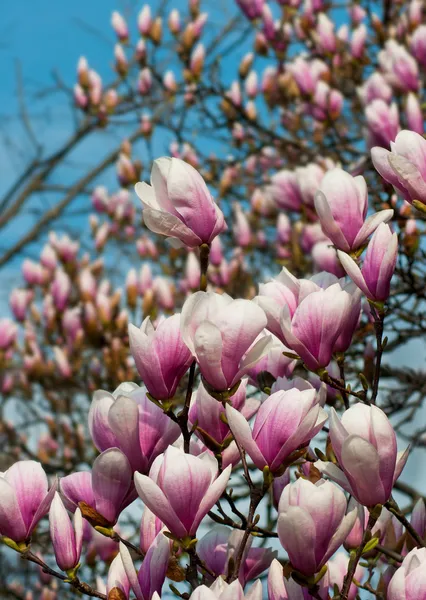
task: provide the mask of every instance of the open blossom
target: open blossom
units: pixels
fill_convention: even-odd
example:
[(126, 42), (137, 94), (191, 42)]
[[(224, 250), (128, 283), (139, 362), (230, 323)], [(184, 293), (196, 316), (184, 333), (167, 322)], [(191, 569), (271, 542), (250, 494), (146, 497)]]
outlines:
[(387, 222), (392, 218), (393, 210), (383, 210), (366, 219), (368, 206), (368, 194), (365, 179), (361, 176), (353, 177), (341, 169), (336, 168), (327, 172), (322, 181), (315, 197), (315, 207), (324, 232), (337, 248), (346, 252), (354, 251), (361, 247), (375, 230), (381, 222)]
[(186, 453), (170, 445), (165, 453), (154, 461), (150, 471), (149, 477), (135, 472), (135, 485), (138, 493), (143, 502), (154, 514), (160, 518), (173, 535), (182, 538), (195, 535), (199, 525), (204, 517), (220, 497), (228, 482), (231, 470), (229, 465), (218, 477), (218, 463), (208, 452), (196, 457)]
[(264, 311), (252, 301), (242, 299), (234, 300), (226, 294), (222, 295), (210, 292), (197, 292), (188, 299), (183, 306), (181, 319), (182, 335), (184, 341), (197, 361), (204, 379), (215, 391), (223, 391), (233, 387), (242, 377), (267, 351), (270, 341), (269, 337), (264, 337), (252, 346), (253, 342), (266, 325), (266, 317)]
[(113, 447), (119, 448), (126, 456), (133, 470), (137, 470), (146, 473), (151, 466), (154, 459), (180, 436), (180, 428), (162, 410), (147, 398), (145, 390), (132, 383), (123, 383), (111, 394), (102, 390), (97, 390), (94, 394), (89, 413), (89, 430), (94, 443), (98, 450), (103, 451)]
[(170, 553), (170, 540), (164, 536), (162, 530), (156, 537), (148, 549), (139, 571), (136, 573), (130, 553), (126, 546), (120, 541), (120, 554), (125, 573), (127, 577), (129, 584), (137, 600), (154, 600), (154, 593), (161, 594), (161, 590), (165, 579), (169, 561)]
[[(82, 507), (81, 502), (98, 513), (95, 520), (97, 524), (108, 526), (115, 524), (122, 510), (137, 498), (132, 482), (132, 470), (126, 456), (117, 448), (111, 448), (101, 453), (95, 460), (91, 472), (85, 471), (75, 472), (61, 479), (60, 487), (65, 506), (73, 512), (80, 507), (84, 516), (86, 516)], [(101, 523), (97, 522), (98, 517), (103, 518)]]
[(259, 580), (254, 583), (249, 590), (245, 593), (239, 581), (237, 580), (229, 584), (221, 577), (219, 577), (214, 582), (210, 588), (204, 585), (198, 586), (190, 596), (190, 600), (262, 600), (262, 585)]
[(426, 205), (426, 140), (420, 135), (413, 131), (403, 130), (395, 137), (395, 143), (391, 145), (391, 152), (379, 147), (372, 148), (371, 153), (373, 163), (376, 169), (379, 173), (386, 181), (394, 186), (396, 192), (401, 195), (404, 199), (411, 203), (416, 200)]
[(15, 462), (6, 472), (0, 474), (0, 534), (18, 543), (27, 541), (38, 523), (48, 512), (57, 486), (56, 480), (49, 490), (46, 475), (40, 463), (31, 460)]
[(378, 228), (374, 234), (368, 245), (366, 254), (361, 270), (350, 256), (340, 251), (338, 253), (341, 264), (353, 281), (371, 301), (385, 302), (389, 297), (391, 279), (393, 275), (396, 263), (398, 251), (398, 243), (397, 234), (392, 232), (389, 226), (383, 223)]
[(140, 182), (136, 184), (135, 189), (143, 204), (143, 215), (146, 226), (154, 232), (176, 238), (189, 247), (195, 247), (205, 243), (210, 244), (217, 235), (226, 229), (223, 213), (214, 202), (210, 193), (202, 177), (191, 165), (177, 158), (168, 158), (164, 157), (154, 161), (151, 176), (151, 186)]
[(182, 378), (192, 362), (192, 356), (182, 338), (180, 329), (181, 321), (181, 314), (176, 314), (158, 323), (156, 330), (148, 316), (139, 329), (133, 325), (129, 324), (129, 333), (130, 349), (140, 376), (151, 395), (158, 400), (163, 400), (173, 397)]
[(56, 491), (50, 508), (49, 515), (50, 533), (57, 564), (62, 571), (68, 571), (74, 569), (79, 563), (82, 548), (83, 536), (83, 521), (80, 509), (76, 509), (72, 523), (68, 514), (58, 493)]
[(312, 575), (318, 572), (327, 561), (342, 544), (353, 525), (356, 517), (356, 508), (346, 515), (347, 503), (344, 493), (331, 482), (320, 480), (315, 484), (305, 479), (301, 478), (285, 487), (279, 503), (278, 533), (281, 544), (287, 552), (293, 568), (306, 575)]
[(257, 413), (252, 431), (245, 417), (230, 405), (226, 405), (226, 413), (230, 429), (237, 441), (252, 459), (255, 465), (261, 470), (267, 465), (272, 472), (279, 472), (285, 462), (295, 450), (308, 445), (310, 441), (321, 429), (327, 418), (327, 414), (321, 407), (319, 403), (320, 398), (315, 389), (299, 390), (295, 388), (286, 391), (281, 390), (271, 394), (264, 402)]
[(281, 337), (286, 345), (299, 355), (309, 369), (314, 371), (327, 366), (330, 362), (337, 341), (342, 332), (352, 308), (351, 296), (338, 282), (329, 287), (312, 292), (302, 299), (292, 317), (287, 305), (283, 307), (281, 315), (281, 324), (282, 332)]
[(402, 563), (395, 573), (390, 582), (387, 591), (387, 600), (419, 600), (425, 597), (426, 593), (426, 548), (416, 548), (407, 554)]
[(371, 507), (377, 504), (384, 504), (390, 497), (394, 483), (402, 471), (408, 456), (408, 451), (397, 454), (396, 436), (390, 422), (383, 411), (375, 406), (358, 403), (344, 412), (341, 421), (332, 407), (330, 417), (330, 438), (340, 469), (335, 464), (318, 461), (315, 465), (328, 476), (339, 483), (344, 489), (348, 491), (364, 506)]

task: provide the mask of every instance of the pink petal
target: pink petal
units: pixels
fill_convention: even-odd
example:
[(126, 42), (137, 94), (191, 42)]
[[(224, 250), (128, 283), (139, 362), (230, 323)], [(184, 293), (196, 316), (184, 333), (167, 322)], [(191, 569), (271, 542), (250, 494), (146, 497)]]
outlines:
[(187, 531), (176, 514), (164, 493), (157, 484), (153, 482), (151, 478), (135, 472), (134, 481), (138, 494), (146, 506), (166, 525), (168, 529), (176, 535), (182, 537), (187, 536)]

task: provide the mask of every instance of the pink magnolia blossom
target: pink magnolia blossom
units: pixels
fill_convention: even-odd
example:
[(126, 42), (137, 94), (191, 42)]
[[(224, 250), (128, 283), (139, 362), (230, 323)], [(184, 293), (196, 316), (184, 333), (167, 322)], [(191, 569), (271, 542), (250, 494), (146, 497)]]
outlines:
[(368, 406), (361, 403), (357, 403), (345, 412), (340, 420), (332, 407), (330, 417), (330, 437), (340, 468), (333, 464), (319, 461), (315, 464), (319, 469), (349, 492), (362, 504), (371, 508), (377, 504), (385, 504), (391, 494), (394, 483), (401, 473), (408, 457), (408, 450), (398, 454), (395, 433), (388, 419), (383, 411), (374, 405)]
[(256, 466), (262, 470), (267, 465), (272, 472), (277, 472), (281, 469), (283, 464), (291, 455), (298, 448), (308, 445), (310, 441), (321, 429), (327, 419), (327, 414), (321, 407), (319, 403), (319, 397), (314, 389), (300, 390), (294, 388), (287, 391), (278, 391), (270, 395), (261, 406), (257, 414), (252, 431), (244, 416), (228, 404), (226, 408), (226, 413), (229, 426), (236, 440), (251, 458)]
[(426, 548), (416, 548), (407, 554), (402, 563), (395, 573), (390, 582), (387, 591), (387, 600), (419, 600), (426, 595)]
[[(267, 583), (268, 591), (268, 600), (314, 600), (312, 596), (309, 593), (307, 588), (303, 587), (297, 583), (292, 578), (286, 579), (283, 573), (283, 568), (280, 562), (276, 559), (272, 561), (269, 571)], [(327, 575), (319, 581), (319, 596), (325, 600), (328, 598), (328, 579)]]
[(154, 163), (151, 176), (151, 187), (145, 183), (136, 184), (135, 189), (144, 206), (143, 215), (145, 223), (151, 231), (176, 238), (188, 246), (195, 247), (205, 243), (210, 244), (217, 235), (226, 229), (223, 213), (214, 202), (208, 189), (200, 174), (192, 167), (180, 159), (172, 158), (159, 158)]
[(103, 452), (95, 459), (91, 472), (85, 471), (75, 472), (61, 479), (60, 487), (65, 506), (74, 513), (81, 501), (94, 509), (112, 525), (116, 523), (119, 515), (136, 497), (132, 481), (132, 470), (126, 456), (117, 448), (110, 448)]
[(404, 46), (400, 45), (394, 39), (388, 39), (385, 44), (385, 48), (378, 53), (378, 60), (386, 78), (391, 85), (397, 89), (405, 91), (417, 91), (419, 86), (419, 77), (418, 66), (414, 57), (409, 54)]
[[(268, 352), (252, 367), (248, 370), (249, 382), (256, 387), (259, 386), (259, 376), (262, 372), (266, 372), (273, 376), (275, 379), (279, 377), (290, 377), (296, 365), (296, 361), (284, 355), (283, 352), (289, 352), (289, 350), (277, 337), (272, 334), (272, 341)], [(266, 329), (258, 337), (256, 341), (267, 334)]]
[(140, 497), (148, 508), (163, 521), (172, 534), (180, 538), (188, 536), (194, 536), (202, 520), (220, 497), (228, 482), (231, 470), (229, 465), (218, 477), (218, 468), (217, 461), (207, 453), (196, 456), (189, 455), (170, 445), (164, 455), (157, 458), (152, 465), (149, 477), (135, 472), (135, 486)]
[(183, 340), (180, 328), (182, 319), (179, 313), (161, 321), (156, 330), (148, 316), (139, 329), (133, 325), (129, 324), (129, 333), (130, 349), (140, 376), (151, 395), (158, 400), (163, 400), (173, 397), (180, 382), (193, 360), (191, 354)]
[(190, 600), (262, 600), (262, 585), (259, 580), (254, 583), (249, 590), (245, 593), (239, 581), (237, 580), (229, 584), (221, 577), (219, 577), (214, 582), (210, 588), (204, 585), (198, 586), (190, 596)]
[(287, 210), (299, 211), (303, 202), (303, 199), (300, 188), (298, 178), (295, 172), (287, 170), (281, 170), (271, 176), (271, 184), (268, 188), (278, 207)]
[[(328, 572), (328, 580), (331, 587), (336, 586), (341, 590), (344, 579), (348, 570), (349, 556), (342, 552), (338, 552), (327, 564)], [(354, 600), (359, 592), (359, 588), (355, 584), (351, 584), (349, 589), (348, 600)], [(363, 575), (365, 570), (362, 566), (358, 564), (353, 577), (359, 582), (362, 582)]]
[[(197, 544), (197, 553), (200, 558), (218, 578), (220, 575), (227, 577), (229, 561), (234, 555), (240, 544), (241, 538), (244, 534), (242, 531), (232, 530), (224, 526), (219, 525), (210, 530)], [(272, 561), (276, 557), (277, 553), (269, 548), (252, 547), (253, 538), (251, 535), (245, 547), (239, 575), (239, 581), (243, 587), (249, 581), (257, 578), (269, 567)]]
[(420, 64), (424, 67), (426, 67), (426, 25), (424, 24), (416, 28), (413, 34), (411, 39), (410, 46), (412, 52), (414, 56)]
[(148, 472), (155, 458), (179, 437), (180, 429), (162, 410), (147, 398), (145, 390), (132, 383), (123, 383), (111, 394), (102, 390), (97, 390), (94, 394), (89, 413), (89, 430), (95, 445), (101, 452), (113, 447), (119, 448), (126, 456), (133, 470), (138, 470), (144, 473)]
[(150, 31), (152, 24), (151, 7), (147, 4), (145, 4), (139, 13), (137, 21), (138, 25), (139, 32), (144, 36), (148, 35)]
[(122, 41), (127, 41), (129, 34), (128, 26), (125, 20), (122, 15), (118, 11), (113, 11), (111, 19), (111, 24), (118, 38)]
[(393, 210), (383, 210), (366, 219), (368, 207), (368, 194), (365, 179), (361, 176), (353, 177), (341, 169), (334, 169), (327, 172), (323, 178), (315, 198), (315, 206), (323, 231), (338, 249), (348, 252), (356, 250), (362, 246), (370, 235), (376, 230), (380, 223), (389, 221), (393, 215)]
[(11, 347), (15, 342), (17, 337), (18, 329), (15, 323), (11, 319), (7, 318), (0, 318), (0, 350), (5, 350)]
[(57, 487), (56, 480), (49, 489), (46, 475), (40, 463), (30, 460), (16, 462), (6, 471), (0, 474), (0, 534), (18, 543), (27, 541), (38, 523), (48, 512)]
[(393, 185), (397, 193), (398, 193), (411, 204), (414, 199), (426, 204), (426, 140), (420, 135), (413, 131), (403, 130), (396, 136), (395, 143), (391, 145), (391, 152), (378, 147), (372, 149), (371, 154), (374, 166), (381, 176), (389, 183)]
[(169, 561), (171, 541), (160, 532), (156, 537), (147, 552), (140, 568), (138, 572), (136, 573), (130, 553), (126, 546), (120, 541), (120, 554), (123, 566), (131, 588), (137, 600), (151, 600), (156, 593), (161, 595), (161, 590), (165, 579)]
[(333, 274), (339, 278), (345, 275), (345, 272), (338, 259), (337, 252), (330, 240), (326, 241), (321, 241), (316, 243), (312, 248), (311, 253), (313, 261), (318, 271), (326, 271)]
[[(196, 435), (205, 442), (208, 447), (212, 445), (211, 441), (221, 446), (232, 437), (229, 427), (221, 418), (225, 413), (225, 409), (222, 404), (209, 395), (202, 382), (192, 400), (188, 417), (190, 424), (197, 424)], [(243, 380), (239, 386), (237, 391), (230, 399), (232, 406), (249, 420), (256, 412), (260, 405), (260, 401), (253, 398), (246, 398), (247, 380)]]
[(358, 94), (364, 105), (369, 105), (373, 100), (380, 99), (387, 103), (390, 103), (393, 94), (392, 89), (380, 72), (375, 72), (368, 77), (362, 86), (357, 90)]
[(366, 107), (365, 112), (366, 121), (368, 130), (367, 129), (368, 143), (369, 147), (378, 146), (385, 148), (389, 148), (392, 141), (394, 141), (400, 128), (399, 116), (397, 104), (393, 103), (389, 106), (383, 99), (375, 99)]
[(347, 503), (344, 493), (331, 482), (320, 480), (315, 484), (305, 479), (301, 478), (285, 487), (279, 503), (278, 514), (278, 533), (281, 544), (287, 552), (293, 568), (306, 575), (312, 575), (318, 572), (327, 561), (342, 544), (353, 525), (356, 517), (356, 509), (347, 514)]
[(338, 256), (343, 267), (352, 280), (369, 299), (373, 301), (384, 302), (389, 298), (391, 279), (393, 275), (396, 263), (398, 250), (398, 243), (397, 234), (392, 232), (388, 225), (381, 223), (372, 238), (368, 245), (366, 254), (361, 270), (350, 256), (338, 250)]
[(156, 516), (146, 506), (144, 508), (141, 521), (140, 530), (140, 547), (142, 551), (146, 554), (146, 553), (156, 537), (164, 527), (163, 522)]
[(15, 317), (18, 321), (24, 321), (26, 317), (29, 307), (33, 298), (33, 291), (26, 289), (20, 289), (16, 288), (11, 291), (10, 297), (10, 306), (13, 313)]
[(128, 598), (130, 590), (130, 583), (125, 570), (122, 559), (120, 554), (117, 554), (111, 563), (108, 573), (106, 591), (108, 596), (112, 589), (117, 588), (122, 591), (125, 597)]
[(252, 346), (253, 342), (266, 325), (266, 316), (262, 309), (251, 301), (242, 299), (234, 300), (226, 294), (222, 295), (210, 292), (197, 292), (188, 298), (183, 306), (181, 320), (182, 336), (184, 341), (197, 361), (205, 381), (216, 391), (223, 391), (233, 387), (242, 377), (267, 351), (270, 341), (270, 337), (264, 337)]
[(57, 564), (62, 571), (68, 571), (74, 569), (79, 563), (82, 548), (83, 536), (83, 521), (81, 511), (76, 509), (72, 523), (60, 497), (56, 491), (51, 504), (49, 514), (50, 534)]
[(330, 362), (337, 340), (342, 333), (352, 308), (352, 299), (350, 293), (341, 287), (338, 282), (325, 289), (320, 289), (309, 294), (300, 301), (292, 317), (288, 307), (284, 306), (281, 313), (281, 324), (282, 332), (281, 337), (286, 345), (299, 355), (309, 369), (314, 371), (327, 366)]

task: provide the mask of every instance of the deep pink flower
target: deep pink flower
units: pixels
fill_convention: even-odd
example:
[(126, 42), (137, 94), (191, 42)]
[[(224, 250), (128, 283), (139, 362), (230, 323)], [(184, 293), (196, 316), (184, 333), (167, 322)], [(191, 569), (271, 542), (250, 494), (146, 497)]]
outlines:
[(341, 169), (336, 168), (327, 172), (323, 179), (315, 198), (315, 207), (324, 232), (337, 248), (346, 252), (354, 251), (361, 247), (372, 233), (376, 230), (380, 223), (389, 221), (393, 215), (393, 210), (384, 210), (372, 215), (367, 220), (368, 196), (366, 182), (362, 176), (353, 177)]
[(341, 264), (347, 273), (362, 292), (372, 301), (384, 302), (388, 299), (390, 291), (390, 285), (396, 264), (398, 249), (398, 243), (397, 234), (392, 232), (389, 226), (383, 223), (381, 223), (369, 243), (364, 261), (361, 270), (350, 256), (340, 251), (338, 253)]
[(180, 381), (189, 367), (193, 359), (190, 352), (182, 339), (180, 327), (181, 323), (181, 314), (176, 314), (166, 319), (162, 320), (155, 330), (149, 317), (145, 318), (139, 330), (135, 325), (129, 324), (129, 333), (130, 349), (135, 361), (136, 367), (143, 382), (152, 396), (158, 400), (165, 400), (173, 397)]

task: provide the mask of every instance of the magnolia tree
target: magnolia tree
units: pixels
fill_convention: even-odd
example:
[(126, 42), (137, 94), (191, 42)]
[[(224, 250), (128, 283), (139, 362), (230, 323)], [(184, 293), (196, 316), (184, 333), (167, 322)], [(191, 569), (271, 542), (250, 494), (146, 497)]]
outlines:
[[(135, 18), (112, 13), (116, 78), (107, 85), (87, 58), (79, 58), (75, 88), (57, 84), (75, 103), (76, 130), (58, 151), (38, 152), (1, 202), (0, 228), (7, 232), (0, 264), (14, 267), (23, 254), (22, 279), (9, 295), (13, 317), (0, 319), (0, 360), (2, 467), (0, 478), (1, 590), (5, 598), (52, 600), (80, 595), (113, 600), (177, 597), (195, 600), (283, 600), (375, 598), (393, 600), (426, 599), (426, 516), (423, 481), (399, 481), (411, 451), (422, 452), (426, 432), (420, 421), (426, 391), (426, 371), (410, 368), (410, 341), (422, 338), (426, 330), (424, 226), (426, 207), (426, 153), (423, 80), (426, 67), (426, 14), (422, 0), (332, 5), (320, 0), (239, 0), (224, 7), (192, 0), (180, 12), (166, 2), (145, 5)], [(79, 144), (110, 133), (121, 143), (73, 178), (56, 183), (65, 160), (79, 152)], [(58, 202), (39, 212), (26, 232), (18, 225), (21, 213), (30, 214), (46, 194), (54, 194)], [(113, 165), (119, 186), (109, 189), (102, 181)], [(404, 349), (406, 361), (390, 353)]]

